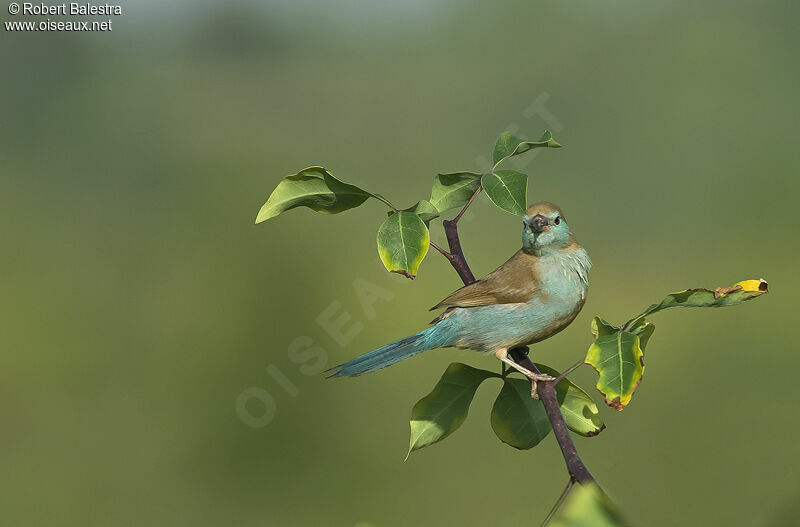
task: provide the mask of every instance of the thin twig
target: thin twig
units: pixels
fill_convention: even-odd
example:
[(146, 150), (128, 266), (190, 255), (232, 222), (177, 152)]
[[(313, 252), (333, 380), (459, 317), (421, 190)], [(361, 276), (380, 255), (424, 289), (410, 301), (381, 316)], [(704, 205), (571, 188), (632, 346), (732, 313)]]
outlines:
[(458, 222), (466, 210), (481, 191), (483, 187), (479, 186), (462, 209), (456, 216), (452, 221), (456, 224)]
[(553, 506), (548, 514), (540, 525), (540, 527), (545, 527), (550, 521), (562, 504), (575, 482), (575, 479), (571, 476), (565, 488)]
[(573, 371), (582, 365), (585, 364), (584, 360), (580, 360), (568, 368), (559, 375), (555, 380), (551, 381), (554, 385), (558, 385), (563, 379)]
[(429, 241), (430, 246), (432, 247), (444, 256), (449, 260), (452, 258), (451, 254), (447, 252), (432, 241)]

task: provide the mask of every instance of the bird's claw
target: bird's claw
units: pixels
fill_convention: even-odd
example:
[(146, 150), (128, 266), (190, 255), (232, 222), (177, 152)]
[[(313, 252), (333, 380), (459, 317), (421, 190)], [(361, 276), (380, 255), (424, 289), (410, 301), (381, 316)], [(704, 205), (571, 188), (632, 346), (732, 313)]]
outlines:
[(505, 364), (513, 368), (521, 373), (530, 380), (532, 389), (531, 390), (531, 397), (535, 399), (539, 399), (537, 388), (537, 382), (550, 382), (556, 380), (556, 378), (547, 374), (531, 371), (513, 361), (506, 356), (505, 350), (501, 350), (495, 353), (497, 357)]
[(538, 381), (545, 382), (550, 382), (555, 380), (556, 378), (546, 374), (540, 374), (532, 373), (528, 377), (531, 382), (531, 397), (537, 400), (539, 399), (538, 390)]

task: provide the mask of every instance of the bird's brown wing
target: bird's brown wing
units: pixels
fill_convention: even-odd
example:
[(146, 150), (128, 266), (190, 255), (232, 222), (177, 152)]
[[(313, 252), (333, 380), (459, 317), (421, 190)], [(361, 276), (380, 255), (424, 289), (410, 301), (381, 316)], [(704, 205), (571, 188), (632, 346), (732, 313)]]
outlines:
[(520, 250), (512, 256), (509, 260), (482, 279), (459, 289), (450, 295), (435, 306), (431, 310), (456, 307), (469, 307), (498, 304), (521, 303), (527, 302), (537, 291), (538, 285), (536, 258)]

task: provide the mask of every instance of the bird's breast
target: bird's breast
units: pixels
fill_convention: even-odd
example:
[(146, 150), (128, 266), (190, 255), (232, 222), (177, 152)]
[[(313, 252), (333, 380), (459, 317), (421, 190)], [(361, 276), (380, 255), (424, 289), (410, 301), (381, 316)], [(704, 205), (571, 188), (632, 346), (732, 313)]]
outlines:
[[(578, 304), (582, 304), (585, 299), (588, 288), (588, 265), (583, 264), (584, 259), (579, 256), (565, 255), (558, 257), (553, 257), (542, 262), (539, 267), (539, 281), (538, 294), (544, 302), (568, 306)], [(530, 300), (535, 300), (537, 295)]]

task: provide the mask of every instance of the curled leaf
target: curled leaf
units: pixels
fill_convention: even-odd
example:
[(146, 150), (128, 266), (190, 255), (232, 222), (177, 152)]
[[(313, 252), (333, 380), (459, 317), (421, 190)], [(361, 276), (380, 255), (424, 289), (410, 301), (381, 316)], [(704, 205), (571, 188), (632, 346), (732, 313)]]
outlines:
[(768, 282), (762, 278), (757, 280), (746, 280), (729, 287), (719, 287), (714, 290), (699, 288), (686, 290), (669, 294), (659, 303), (653, 304), (637, 317), (627, 322), (624, 327), (630, 328), (636, 325), (646, 316), (665, 309), (676, 307), (725, 307), (740, 304), (768, 293)]
[(503, 132), (497, 139), (493, 153), (493, 161), (496, 167), (503, 161), (513, 156), (521, 154), (535, 148), (547, 147), (556, 148), (561, 148), (562, 146), (552, 138), (552, 133), (546, 129), (541, 138), (537, 141), (525, 141), (518, 138), (509, 132)]
[(631, 328), (630, 332), (638, 336), (640, 340), (640, 346), (643, 352), (645, 350), (646, 346), (650, 338), (654, 332), (655, 328), (654, 324), (645, 321), (645, 319), (641, 319), (639, 324)]
[(591, 332), (594, 338), (605, 335), (612, 334), (620, 329), (601, 318), (596, 316), (593, 319), (591, 323)]
[(388, 204), (386, 200), (378, 195), (374, 195), (355, 186), (340, 181), (321, 166), (313, 166), (302, 170), (296, 174), (285, 177), (278, 185), (261, 208), (256, 219), (256, 223), (260, 223), (276, 216), (285, 211), (298, 207), (304, 206), (321, 213), (334, 214), (359, 206), (370, 197), (374, 197)]

